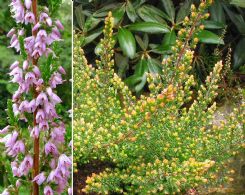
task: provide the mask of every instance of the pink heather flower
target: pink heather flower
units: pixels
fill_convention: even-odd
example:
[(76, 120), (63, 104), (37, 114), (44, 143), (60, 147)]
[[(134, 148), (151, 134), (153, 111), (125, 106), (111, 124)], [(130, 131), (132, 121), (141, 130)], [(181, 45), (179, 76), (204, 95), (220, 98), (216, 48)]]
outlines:
[(49, 175), (47, 179), (47, 182), (56, 182), (57, 184), (57, 182), (61, 177), (62, 179), (62, 177), (57, 170), (57, 169), (53, 170), (52, 170)]
[(21, 184), (20, 180), (17, 180), (16, 182), (16, 186), (18, 189), (21, 185)]
[(26, 26), (28, 23), (33, 24), (35, 23), (35, 17), (33, 13), (31, 12), (27, 12), (25, 16), (25, 22)]
[(56, 88), (56, 86), (63, 83), (62, 77), (60, 73), (55, 72), (51, 77), (49, 81), (50, 87), (52, 88)]
[(39, 123), (39, 128), (40, 130), (44, 130), (44, 131), (49, 129), (49, 125), (47, 121), (43, 121)]
[(64, 140), (65, 128), (62, 126), (58, 126), (60, 127), (54, 127), (54, 128), (51, 133), (51, 138), (54, 142), (58, 143), (62, 143), (66, 140)]
[(65, 75), (66, 73), (65, 69), (64, 69), (61, 65), (58, 69), (61, 74)]
[(0, 129), (0, 134), (4, 134), (8, 133), (10, 125), (9, 127), (9, 125), (7, 126), (1, 130)]
[(53, 159), (51, 159), (50, 164), (49, 164), (51, 169), (55, 169), (56, 167), (56, 161), (53, 157)]
[(14, 28), (13, 28), (8, 32), (7, 37), (11, 37), (16, 33), (16, 29)]
[(19, 89), (16, 91), (15, 92), (12, 97), (12, 99), (14, 102), (18, 101), (18, 100), (20, 97), (22, 93), (20, 89)]
[(68, 188), (68, 195), (72, 195), (72, 188)]
[(21, 175), (19, 171), (18, 165), (16, 161), (12, 161), (14, 162), (11, 162), (11, 168), (14, 176), (20, 177)]
[(19, 61), (15, 61), (12, 65), (11, 63), (10, 70), (12, 70), (19, 66)]
[(16, 23), (23, 23), (24, 21), (25, 12), (24, 7), (21, 1), (22, 0), (13, 0), (11, 4), (10, 3), (11, 9), (11, 11), (13, 15), (13, 17), (16, 21)]
[(41, 92), (38, 96), (36, 100), (36, 106), (43, 105), (45, 105), (48, 101), (48, 99), (46, 94), (47, 93)]
[(46, 155), (51, 154), (55, 156), (59, 155), (58, 154), (58, 152), (57, 148), (53, 143), (49, 142), (45, 144), (45, 153)]
[(48, 117), (48, 118), (52, 119), (53, 118), (57, 118), (58, 116), (55, 109), (53, 104), (49, 102), (47, 102), (44, 106), (44, 110), (46, 114)]
[(33, 71), (35, 75), (35, 76), (39, 78), (41, 75), (39, 68), (36, 66), (33, 67)]
[(36, 23), (32, 29), (32, 32), (37, 31), (41, 26), (42, 25), (38, 22), (39, 23)]
[(26, 100), (25, 100), (21, 102), (19, 106), (19, 110), (21, 113), (26, 112), (28, 112), (29, 102)]
[(57, 27), (54, 27), (52, 30), (51, 35), (50, 33), (47, 41), (47, 44), (50, 45), (55, 41), (61, 41), (61, 35)]
[(25, 175), (26, 176), (31, 168), (33, 167), (33, 158), (29, 155), (27, 155), (21, 163), (19, 169), (19, 170), (21, 174), (21, 175)]
[(54, 105), (58, 103), (61, 103), (63, 101), (57, 96), (59, 95), (57, 95), (54, 93), (53, 93), (51, 88), (50, 87), (46, 89), (46, 91), (50, 98), (50, 100)]
[(19, 115), (20, 113), (19, 108), (18, 110), (18, 105), (17, 104), (13, 104), (13, 111), (15, 116)]
[(23, 70), (27, 70), (29, 66), (29, 63), (26, 59), (23, 63)]
[(59, 21), (61, 20), (56, 20), (55, 23), (58, 29), (60, 30), (64, 30), (64, 28), (61, 22)]
[(33, 127), (33, 129), (31, 131), (31, 137), (36, 138), (38, 138), (40, 133), (40, 128), (37, 126)]
[(25, 7), (28, 9), (30, 9), (32, 4), (32, 0), (25, 0)]
[(47, 32), (44, 30), (40, 30), (37, 34), (36, 42), (42, 41), (40, 42), (45, 42), (47, 37)]
[(33, 101), (32, 99), (30, 103), (29, 101), (28, 107), (28, 111), (29, 113), (33, 113), (36, 109), (37, 108), (36, 104), (36, 100), (34, 98)]
[(46, 22), (46, 23), (50, 28), (52, 25), (52, 20), (48, 15), (47, 13), (43, 12), (40, 14), (40, 20), (39, 18), (40, 22)]
[(9, 194), (8, 189), (6, 189), (0, 194), (3, 195), (10, 195), (10, 192)]
[(19, 67), (17, 67), (13, 69), (9, 74), (10, 76), (14, 76), (13, 77), (11, 81), (14, 83), (21, 83), (23, 80), (23, 70)]
[(61, 194), (64, 190), (66, 187), (67, 183), (67, 179), (66, 178), (62, 178), (58, 180), (58, 185), (57, 190), (56, 188), (57, 193)]
[(24, 39), (24, 46), (28, 53), (28, 54), (32, 54), (34, 45), (35, 43), (35, 37), (33, 36), (31, 36)]
[(9, 48), (15, 48), (18, 53), (20, 50), (20, 46), (18, 38), (16, 34), (14, 34), (11, 39)]
[(54, 194), (52, 188), (50, 186), (46, 186), (44, 189), (44, 195), (53, 195)]
[(39, 185), (41, 185), (46, 179), (44, 172), (41, 173), (34, 178), (33, 181), (34, 182), (35, 182)]
[(44, 109), (40, 109), (37, 111), (36, 118), (37, 123), (40, 123), (45, 120), (45, 114), (43, 110)]
[(58, 162), (58, 167), (64, 175), (64, 173), (65, 173), (67, 169), (68, 169), (72, 166), (72, 162), (71, 159), (64, 154), (63, 154), (59, 157)]
[(25, 30), (23, 28), (19, 30), (18, 29), (18, 34), (19, 36), (23, 36), (25, 34)]
[(5, 143), (5, 147), (8, 148), (12, 148), (14, 145), (16, 141), (18, 136), (18, 133), (19, 132), (15, 131), (11, 134), (9, 134), (2, 138), (0, 140), (1, 143)]
[(25, 152), (25, 146), (23, 142), (24, 141), (18, 140), (13, 147), (8, 153), (9, 156), (15, 157), (20, 153), (24, 154)]
[(34, 73), (32, 72), (27, 72), (25, 76), (25, 80), (27, 85), (29, 86), (34, 84), (36, 82), (36, 78)]

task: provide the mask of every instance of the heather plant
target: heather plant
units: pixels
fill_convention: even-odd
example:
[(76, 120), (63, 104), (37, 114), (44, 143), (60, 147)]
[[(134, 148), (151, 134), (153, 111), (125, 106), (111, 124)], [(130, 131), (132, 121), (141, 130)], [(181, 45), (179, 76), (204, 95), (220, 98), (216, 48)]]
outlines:
[[(18, 194), (22, 185), (30, 189), (31, 194), (38, 195), (41, 189), (41, 194), (50, 195), (55, 193), (60, 194), (68, 190), (69, 195), (72, 189), (68, 188), (69, 183), (71, 164), (70, 150), (65, 139), (66, 128), (62, 118), (56, 108), (62, 101), (56, 93), (57, 86), (63, 84), (64, 81), (62, 77), (66, 72), (62, 66), (58, 63), (57, 49), (61, 40), (61, 32), (64, 28), (60, 21), (51, 18), (51, 11), (43, 4), (39, 6), (37, 0), (13, 0), (10, 4), (11, 13), (17, 25), (8, 32), (7, 37), (11, 38), (10, 43), (10, 48), (14, 48), (21, 56), (18, 61), (15, 61), (10, 67), (11, 82), (15, 84), (16, 88), (11, 100), (8, 101), (7, 109), (9, 125), (4, 128), (0, 131), (1, 137), (0, 141), (5, 145), (5, 153), (11, 161), (11, 166), (13, 178), (11, 178), (12, 184), (1, 193), (5, 195), (12, 194)], [(58, 1), (54, 1), (53, 7), (58, 6)]]
[[(110, 11), (105, 21), (104, 38), (100, 40), (101, 48), (99, 52), (100, 59), (96, 60), (96, 66), (89, 65), (81, 47), (80, 35), (75, 35), (74, 42), (74, 172), (78, 172), (79, 166), (99, 161), (104, 162), (107, 167), (99, 172), (88, 175), (83, 192), (88, 193), (110, 194), (114, 193), (135, 194), (168, 194), (185, 193), (189, 190), (193, 191), (203, 185), (215, 185), (227, 181), (232, 181), (231, 175), (234, 171), (228, 170), (226, 162), (237, 153), (244, 143), (243, 125), (244, 121), (244, 101), (228, 117), (217, 124), (213, 122), (214, 114), (216, 107), (215, 99), (223, 65), (222, 61), (218, 61), (203, 85), (200, 86), (197, 97), (193, 97), (192, 90), (196, 84), (194, 76), (190, 74), (194, 51), (198, 42), (197, 34), (204, 28), (203, 21), (210, 16), (206, 11), (212, 2), (211, 0), (200, 2), (199, 8), (192, 4), (190, 16), (185, 17), (182, 27), (178, 32), (177, 39), (171, 49), (173, 53), (163, 60), (161, 64), (162, 74), (154, 73), (145, 73), (144, 77), (149, 83), (150, 94), (142, 95), (138, 98), (130, 91), (128, 87), (114, 71), (113, 48), (115, 44), (113, 33), (114, 20)], [(137, 71), (143, 71), (146, 64), (147, 55), (142, 55)]]

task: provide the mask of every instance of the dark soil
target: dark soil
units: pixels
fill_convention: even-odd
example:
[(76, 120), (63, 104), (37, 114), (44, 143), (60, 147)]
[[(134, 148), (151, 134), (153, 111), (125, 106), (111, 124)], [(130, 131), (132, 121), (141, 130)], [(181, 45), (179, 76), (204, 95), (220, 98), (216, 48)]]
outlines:
[[(78, 166), (78, 172), (76, 173), (74, 173), (73, 182), (73, 194), (76, 195), (82, 195), (86, 194), (81, 190), (86, 187), (86, 181), (87, 177), (92, 175), (92, 173), (98, 174), (98, 173), (102, 172), (107, 168), (111, 168), (115, 166), (112, 163), (108, 162), (104, 162), (97, 160), (98, 161), (93, 161), (88, 164), (80, 166)], [(91, 193), (91, 195), (95, 195), (95, 193)]]

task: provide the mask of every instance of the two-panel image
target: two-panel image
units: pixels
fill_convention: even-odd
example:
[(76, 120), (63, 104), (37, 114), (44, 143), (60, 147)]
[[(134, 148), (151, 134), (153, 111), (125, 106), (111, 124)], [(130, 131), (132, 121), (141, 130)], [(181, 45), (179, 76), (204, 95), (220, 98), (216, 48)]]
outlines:
[(118, 195), (122, 194), (139, 195), (163, 194), (172, 195), (245, 195), (245, 39), (245, 0), (55, 0), (0, 0), (0, 188), (0, 195)]

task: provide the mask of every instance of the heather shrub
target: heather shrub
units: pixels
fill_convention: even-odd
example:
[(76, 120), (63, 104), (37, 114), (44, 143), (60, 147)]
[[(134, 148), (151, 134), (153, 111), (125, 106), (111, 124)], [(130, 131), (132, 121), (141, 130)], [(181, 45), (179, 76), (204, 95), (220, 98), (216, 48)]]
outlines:
[[(87, 193), (94, 192), (101, 194), (123, 193), (128, 194), (169, 194), (184, 193), (191, 189), (197, 188), (204, 185), (214, 185), (224, 182), (224, 180), (231, 181), (231, 171), (226, 168), (226, 162), (237, 153), (244, 143), (243, 125), (244, 119), (244, 102), (225, 119), (218, 124), (213, 124), (213, 115), (216, 109), (216, 104), (214, 100), (217, 95), (218, 84), (222, 74), (223, 63), (218, 61), (212, 71), (198, 91), (197, 97), (193, 97), (192, 92), (193, 88), (196, 84), (194, 77), (190, 73), (194, 50), (198, 42), (197, 34), (204, 28), (203, 21), (210, 16), (205, 11), (212, 1), (202, 1), (198, 8), (192, 5), (190, 16), (185, 18), (181, 29), (179, 30), (177, 39), (172, 49), (172, 54), (162, 60), (162, 74), (145, 73), (144, 77), (149, 83), (150, 93), (142, 95), (138, 98), (130, 91), (128, 87), (114, 71), (113, 48), (115, 41), (113, 34), (113, 18), (110, 12), (105, 20), (104, 37), (100, 43), (102, 48), (99, 52), (100, 59), (96, 60), (96, 66), (89, 65), (80, 44), (80, 35), (75, 35), (74, 44), (74, 169), (76, 173), (80, 165), (88, 164), (96, 160), (107, 162), (111, 165), (99, 173), (95, 173), (87, 177), (86, 186), (82, 191)], [(142, 55), (137, 70), (143, 71), (146, 64), (147, 55)], [(224, 173), (225, 177), (218, 177)]]

